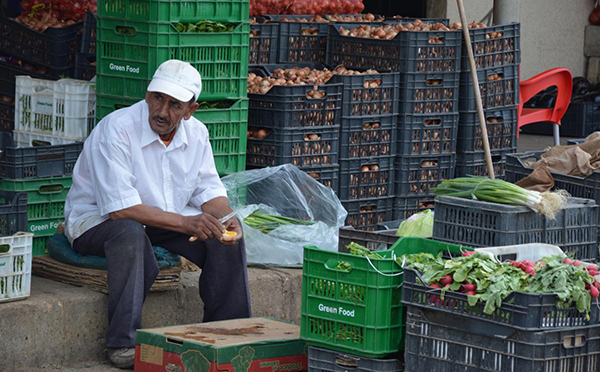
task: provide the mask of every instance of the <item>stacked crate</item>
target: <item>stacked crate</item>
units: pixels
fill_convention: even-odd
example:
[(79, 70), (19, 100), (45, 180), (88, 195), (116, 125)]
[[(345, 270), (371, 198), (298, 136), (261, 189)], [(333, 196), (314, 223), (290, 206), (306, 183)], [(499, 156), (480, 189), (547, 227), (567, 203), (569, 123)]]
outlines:
[(56, 231), (59, 223), (64, 221), (64, 208), (66, 197), (72, 183), (71, 175), (77, 159), (83, 148), (83, 142), (95, 124), (95, 111), (96, 105), (93, 84), (88, 82), (69, 79), (55, 81), (36, 79), (26, 76), (17, 76), (16, 84), (15, 128), (13, 132), (0, 132), (3, 154), (0, 164), (2, 171), (0, 185), (1, 192), (21, 192), (27, 194), (25, 225), (22, 230), (33, 233), (33, 255), (45, 254), (47, 241)]
[[(247, 118), (247, 106), (246, 89), (248, 68), (250, 27), (249, 22), (249, 0), (171, 2), (160, 0), (126, 1), (120, 0), (105, 0), (98, 3), (97, 34), (97, 66), (98, 120), (116, 109), (128, 106), (145, 98), (146, 88), (155, 71), (162, 62), (172, 59), (188, 62), (197, 69), (202, 77), (202, 91), (199, 98), (200, 107), (194, 116), (205, 124), (208, 130), (218, 172), (221, 176), (245, 169)], [(200, 21), (211, 21), (234, 25), (231, 32), (179, 32), (175, 27), (176, 23), (196, 23)]]
[[(249, 93), (250, 108), (249, 115), (249, 135), (247, 149), (247, 165), (250, 169), (291, 163), (322, 183), (337, 191), (338, 185), (339, 161), (338, 163), (340, 121), (342, 106), (342, 84), (331, 82), (321, 86), (303, 85), (273, 86), (265, 94)], [(266, 65), (260, 68), (254, 67), (251, 71), (260, 76), (271, 76), (276, 68), (292, 66), (278, 65)], [(311, 68), (320, 68), (322, 65), (312, 65)], [(318, 91), (321, 98), (313, 98)]]
[[(508, 25), (470, 29), (470, 34), (486, 123), (495, 176), (503, 179), (505, 174), (506, 155), (515, 152), (517, 144), (517, 108), (519, 96), (520, 30), (518, 22)], [(487, 176), (487, 168), (484, 153), (480, 125), (474, 93), (470, 67), (465, 47), (463, 46), (459, 104), (460, 114), (457, 148), (458, 158), (456, 176), (477, 175)]]
[(402, 219), (429, 206), (433, 199), (431, 189), (440, 182), (454, 176), (456, 137), (458, 114), (458, 94), (460, 65), (461, 35), (459, 31), (402, 31), (392, 40), (367, 39), (342, 36), (337, 28), (330, 28), (329, 49), (329, 63), (333, 65), (342, 64), (349, 68), (370, 68), (400, 72), (399, 115), (396, 123), (397, 137), (394, 164), (394, 184), (393, 219)]
[(340, 165), (340, 184), (338, 196), (348, 213), (346, 224), (361, 230), (375, 230), (377, 224), (391, 219), (394, 190), (394, 156), (396, 152), (396, 123), (398, 115), (398, 103), (400, 74), (396, 72), (380, 72), (371, 74), (357, 75), (334, 75), (332, 80), (343, 84), (342, 111), (340, 133), (339, 159)]

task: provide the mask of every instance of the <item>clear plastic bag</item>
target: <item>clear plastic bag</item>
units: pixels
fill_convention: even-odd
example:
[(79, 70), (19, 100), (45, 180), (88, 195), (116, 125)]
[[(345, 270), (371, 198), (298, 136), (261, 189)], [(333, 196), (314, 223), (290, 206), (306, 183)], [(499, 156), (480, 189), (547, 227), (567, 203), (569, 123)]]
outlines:
[(431, 238), (433, 234), (434, 214), (429, 208), (425, 210), (415, 214), (411, 216), (406, 220), (401, 223), (396, 233), (397, 236), (404, 237), (414, 237)]
[(296, 225), (279, 227), (267, 234), (243, 224), (248, 264), (270, 266), (301, 267), (303, 257), (303, 247), (307, 245), (315, 245), (322, 249), (333, 251), (338, 250), (338, 231), (344, 224), (347, 213), (332, 189), (321, 184), (291, 164), (236, 173), (223, 178), (223, 183), (226, 188), (231, 206), (234, 210), (245, 206), (239, 215), (240, 221), (256, 210), (276, 215), (316, 222), (309, 226)]

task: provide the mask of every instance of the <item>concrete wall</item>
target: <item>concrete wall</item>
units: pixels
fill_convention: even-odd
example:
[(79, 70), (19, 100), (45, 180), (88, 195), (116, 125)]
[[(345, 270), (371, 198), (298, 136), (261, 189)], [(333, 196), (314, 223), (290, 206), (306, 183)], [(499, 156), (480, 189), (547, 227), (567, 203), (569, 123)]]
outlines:
[[(521, 47), (522, 51), (521, 80), (525, 80), (551, 68), (558, 67), (568, 67), (574, 76), (585, 76), (586, 68), (586, 58), (584, 54), (584, 44), (585, 26), (589, 24), (587, 19), (594, 5), (594, 0), (521, 0)], [(479, 21), (493, 8), (493, 0), (464, 0), (468, 23), (474, 20)], [(455, 0), (447, 0), (446, 16), (453, 22), (459, 21), (457, 5)]]

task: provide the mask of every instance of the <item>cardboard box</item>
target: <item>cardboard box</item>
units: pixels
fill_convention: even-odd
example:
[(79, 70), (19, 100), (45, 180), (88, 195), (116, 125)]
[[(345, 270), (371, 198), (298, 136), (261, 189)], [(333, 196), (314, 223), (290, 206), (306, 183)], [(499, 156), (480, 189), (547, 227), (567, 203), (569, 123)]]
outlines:
[(138, 330), (136, 336), (135, 372), (292, 372), (308, 370), (307, 349), (305, 342), (300, 339), (300, 330), (298, 326), (278, 320), (266, 318), (251, 318), (207, 323)]

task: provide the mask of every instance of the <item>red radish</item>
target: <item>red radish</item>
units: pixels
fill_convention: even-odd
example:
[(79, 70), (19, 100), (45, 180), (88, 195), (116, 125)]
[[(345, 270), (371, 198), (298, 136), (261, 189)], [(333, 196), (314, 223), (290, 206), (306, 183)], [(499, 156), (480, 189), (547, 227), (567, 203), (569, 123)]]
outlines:
[(572, 260), (568, 258), (565, 258), (563, 261), (563, 263), (568, 265), (572, 264)]
[(598, 275), (598, 272), (596, 271), (591, 270), (587, 272), (589, 273), (588, 274), (592, 276), (594, 276)]
[(523, 262), (522, 260), (522, 264), (528, 266), (534, 266), (534, 263), (532, 261), (528, 260), (524, 260)]
[(598, 270), (596, 265), (592, 265), (594, 264), (586, 266), (584, 267), (589, 271), (596, 271)]
[(578, 267), (582, 264), (581, 263), (579, 260), (576, 260), (572, 262), (573, 266)]
[(523, 270), (528, 274), (534, 274), (534, 270), (535, 271), (533, 267), (529, 266), (528, 266)]
[(600, 293), (598, 289), (596, 287), (592, 286), (591, 286), (589, 291), (590, 291), (591, 296), (594, 298), (598, 298)]
[(470, 296), (475, 295), (476, 295), (476, 292), (472, 291), (468, 291), (467, 293), (466, 291), (466, 295)]
[(442, 286), (446, 286), (451, 285), (454, 281), (451, 275), (445, 275), (447, 276), (443, 276), (440, 280)]
[(591, 286), (590, 285), (589, 283), (585, 283), (585, 289), (588, 290), (589, 290)]
[(600, 282), (596, 281), (595, 283), (594, 281), (594, 286), (598, 289), (600, 290)]
[(466, 283), (468, 284), (463, 284), (461, 288), (465, 291), (468, 292), (475, 291), (476, 289), (476, 288), (475, 284), (474, 284)]
[(431, 283), (433, 284), (428, 285), (432, 288), (440, 289), (442, 288), (439, 284), (435, 283)]

